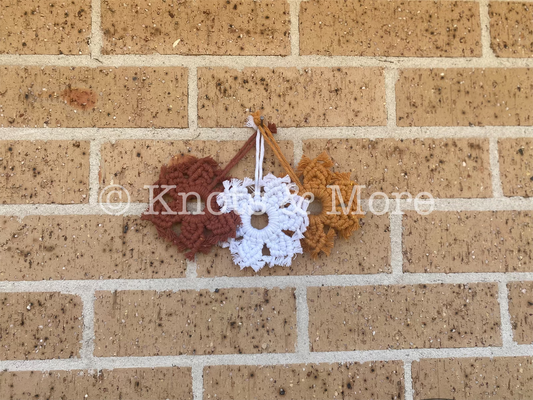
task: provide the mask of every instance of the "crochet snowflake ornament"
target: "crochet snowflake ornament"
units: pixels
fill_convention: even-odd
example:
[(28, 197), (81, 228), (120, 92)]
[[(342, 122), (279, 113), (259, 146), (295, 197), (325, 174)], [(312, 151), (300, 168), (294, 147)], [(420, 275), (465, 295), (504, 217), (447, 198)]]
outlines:
[[(296, 186), (287, 175), (281, 179), (270, 174), (262, 178), (262, 166), (264, 154), (264, 139), (250, 116), (246, 126), (253, 127), (257, 130), (256, 150), (256, 169), (255, 180), (246, 177), (243, 181), (236, 179), (223, 181), (224, 191), (218, 195), (217, 200), (222, 212), (235, 212), (241, 217), (241, 224), (237, 228), (236, 237), (223, 244), (230, 249), (235, 263), (242, 269), (249, 267), (253, 268), (256, 272), (266, 265), (273, 267), (274, 265), (289, 266), (294, 256), (303, 252), (300, 242), (309, 223), (307, 211), (308, 202), (296, 194)], [(251, 219), (253, 213), (265, 213), (268, 217), (268, 225), (262, 229), (258, 229), (252, 226)], [(271, 254), (262, 254), (265, 246)]]
[[(356, 183), (350, 179), (350, 173), (340, 173), (329, 170), (334, 164), (326, 153), (324, 152), (313, 160), (304, 155), (298, 166), (297, 175), (303, 177), (303, 191), (312, 194), (314, 198), (322, 204), (322, 211), (317, 215), (310, 215), (310, 224), (303, 240), (303, 246), (306, 251), (310, 252), (312, 257), (316, 259), (322, 251), (329, 256), (334, 245), (337, 234), (343, 238), (349, 238), (353, 232), (359, 228), (359, 221), (364, 215), (356, 213), (358, 206), (356, 197), (350, 204), (341, 204), (342, 200), (347, 203), (351, 197), (353, 188)], [(342, 196), (335, 196), (333, 192), (335, 186)], [(343, 207), (347, 208), (345, 213)], [(332, 199), (336, 199), (335, 204)]]

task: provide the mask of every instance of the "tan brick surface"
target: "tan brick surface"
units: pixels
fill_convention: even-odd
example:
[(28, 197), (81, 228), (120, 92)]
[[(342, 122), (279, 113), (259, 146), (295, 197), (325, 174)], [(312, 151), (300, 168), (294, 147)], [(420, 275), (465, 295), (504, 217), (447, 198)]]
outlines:
[(52, 400), (93, 398), (101, 400), (144, 400), (148, 398), (152, 400), (192, 400), (192, 381), (190, 368), (170, 367), (172, 368), (154, 368), (122, 369), (91, 371), (83, 370), (59, 371), (34, 371), (0, 372), (0, 392), (9, 399), (35, 398)]
[(104, 52), (110, 54), (173, 54), (196, 55), (206, 54), (213, 55), (288, 55), (290, 51), (290, 19), (288, 2), (284, 0), (265, 0), (259, 1), (245, 0), (237, 1), (217, 0), (197, 1), (189, 0), (173, 2), (156, 2), (149, 0), (142, 0), (134, 3), (117, 0), (104, 0), (102, 4), (102, 27), (104, 39)]
[[(175, 141), (130, 140), (104, 144), (101, 151), (102, 157), (100, 173), (100, 186), (102, 190), (107, 186), (113, 184), (119, 184), (127, 189), (133, 202), (147, 202), (149, 198), (149, 191), (143, 185), (151, 185), (156, 182), (159, 176), (161, 165), (166, 164), (175, 156), (186, 155), (190, 154), (199, 157), (213, 157), (223, 169), (234, 156), (235, 156), (245, 142), (241, 141)], [(255, 169), (255, 150), (251, 150), (230, 172), (230, 176), (240, 178), (253, 177)], [(269, 147), (265, 152), (264, 173), (271, 172), (277, 175), (286, 174)], [(291, 162), (293, 158), (293, 143), (288, 141), (278, 141), (285, 157)], [(117, 195), (111, 197), (111, 200), (119, 200)], [(250, 130), (250, 136), (254, 132)]]
[(392, 199), (396, 199), (390, 194), (408, 191), (414, 197), (421, 192), (429, 192), (436, 198), (455, 198), (492, 197), (489, 155), (489, 144), (487, 139), (379, 139), (375, 140), (365, 139), (304, 140), (303, 152), (310, 157), (314, 157), (326, 150), (335, 163), (334, 169), (339, 172), (351, 172), (351, 177), (360, 185), (367, 186), (361, 192), (361, 198), (367, 198), (374, 192), (385, 192)]
[(186, 268), (185, 258), (175, 247), (158, 237), (155, 227), (147, 221), (141, 221), (139, 217), (99, 216), (29, 216), (19, 221), (16, 217), (0, 216), (0, 280), (18, 281), (64, 279), (151, 279), (184, 277)]
[(349, 399), (404, 399), (403, 364), (397, 361), (380, 362), (333, 364), (307, 364), (264, 366), (221, 366), (205, 367), (204, 372), (204, 399), (250, 399), (265, 400), (290, 398), (296, 400), (305, 400), (318, 398)]
[(533, 139), (523, 138), (515, 139), (502, 139), (498, 140), (499, 154), (500, 177), (501, 179), (503, 192), (505, 196), (512, 196), (533, 197)]
[(386, 125), (384, 78), (382, 70), (377, 68), (318, 68), (247, 68), (240, 70), (221, 68), (198, 68), (198, 123), (200, 127), (240, 127), (252, 110), (262, 109), (265, 115), (279, 126), (368, 126)]
[[(69, 0), (0, 0), (0, 400), (45, 399), (159, 400), (337, 399), (370, 400), (529, 400), (533, 398), (533, 359), (528, 352), (533, 343), (533, 172), (533, 10), (531, 1), (431, 0)], [(364, 188), (361, 197), (366, 214), (361, 228), (348, 239), (336, 238), (330, 257), (297, 254), (288, 267), (265, 268), (257, 273), (234, 265), (229, 249), (217, 247), (189, 261), (140, 216), (162, 166), (185, 156), (212, 157), (224, 168), (254, 131), (244, 128), (247, 116), (257, 110), (280, 128), (277, 139), (292, 167), (304, 154), (312, 158), (326, 151), (333, 160), (333, 172), (344, 172)], [(404, 200), (424, 192), (436, 198), (436, 210), (424, 217)], [(253, 150), (229, 173), (232, 178), (254, 177), (255, 155)], [(267, 145), (263, 172), (284, 176), (285, 172)], [(369, 200), (376, 193), (379, 212), (388, 195), (388, 214), (376, 215)], [(110, 215), (117, 202), (133, 202), (124, 215)], [(394, 216), (398, 195), (410, 211)]]
[(533, 98), (533, 70), (524, 68), (515, 68), (501, 69), (495, 68), (481, 69), (453, 68), (447, 69), (436, 68), (432, 69), (402, 69), (396, 87), (396, 105), (397, 125), (402, 126), (497, 126), (513, 125), (533, 126), (533, 111), (529, 105)]
[(121, 68), (107, 67), (97, 68), (75, 67), (44, 67), (36, 66), (22, 67), (8, 66), (0, 68), (0, 127), (187, 127), (187, 69), (178, 67), (125, 67)]
[(414, 400), (422, 400), (436, 398), (460, 400), (481, 399), (515, 400), (533, 398), (533, 358), (527, 357), (506, 357), (493, 359), (485, 358), (433, 359), (425, 359), (413, 362), (412, 367), (412, 374), (414, 385)]
[(485, 346), (501, 346), (499, 305), (497, 301), (498, 285), (478, 283), (467, 285), (438, 284), (405, 286), (320, 287), (308, 288), (309, 322), (309, 332), (312, 351), (341, 351), (422, 348), (472, 347)]
[(89, 186), (89, 141), (16, 141), (2, 140), (0, 144), (0, 204), (23, 204), (54, 203), (64, 204), (75, 203), (87, 203)]
[(57, 293), (0, 293), (0, 360), (38, 360), (59, 358), (63, 359), (79, 357), (79, 353), (81, 346), (83, 322), (82, 317), (82, 304), (79, 296)]
[(436, 211), (426, 216), (413, 212), (407, 212), (403, 218), (403, 241), (404, 271), (415, 273), (427, 272), (436, 273), (481, 272), (533, 272), (533, 212), (503, 211), (469, 212), (440, 212)]
[(533, 282), (512, 282), (507, 285), (508, 289), (509, 309), (513, 331), (513, 337), (514, 341), (520, 344), (533, 344)]
[(471, 57), (481, 57), (481, 35), (478, 3), (469, 1), (451, 2), (411, 1), (392, 2), (384, 0), (374, 0), (362, 2), (334, 0), (314, 0), (300, 3), (300, 54), (305, 55), (315, 54), (326, 55), (366, 56)]
[(500, 57), (529, 57), (533, 56), (533, 9), (531, 3), (525, 2), (517, 2), (491, 1), (489, 6), (491, 42), (491, 47), (495, 54)]
[(89, 40), (91, 32), (91, 0), (82, 0), (66, 2), (54, 2), (43, 0), (27, 1), (19, 1), (7, 0), (2, 2), (0, 9), (0, 54), (57, 54), (76, 55), (89, 53)]
[(289, 267), (276, 266), (272, 268), (264, 268), (257, 273), (250, 268), (241, 269), (233, 263), (231, 255), (227, 249), (215, 248), (208, 255), (198, 254), (196, 258), (198, 277), (231, 276), (237, 277), (246, 276), (298, 275), (361, 274), (390, 273), (390, 224), (388, 215), (379, 216), (368, 213), (361, 221), (362, 227), (346, 240), (337, 237), (332, 253), (329, 257), (322, 255), (315, 261), (306, 253), (297, 256)]
[(95, 308), (95, 356), (130, 356), (231, 354), (276, 353), (294, 352), (296, 340), (295, 298), (293, 289), (281, 289), (248, 288), (244, 289), (221, 289), (211, 292), (207, 290), (170, 292), (139, 291), (97, 292)]

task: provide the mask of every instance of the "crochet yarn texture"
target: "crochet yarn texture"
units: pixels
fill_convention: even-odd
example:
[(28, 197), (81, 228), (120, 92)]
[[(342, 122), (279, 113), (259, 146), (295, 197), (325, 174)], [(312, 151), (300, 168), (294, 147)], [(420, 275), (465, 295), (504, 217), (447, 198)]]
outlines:
[[(158, 181), (153, 184), (159, 186), (154, 192), (154, 199), (166, 190), (165, 185), (173, 185), (177, 186), (165, 193), (165, 200), (172, 213), (159, 201), (153, 204), (153, 213), (147, 212), (142, 215), (141, 219), (151, 221), (156, 227), (159, 235), (177, 246), (180, 252), (187, 251), (185, 256), (192, 261), (197, 252), (208, 253), (212, 247), (220, 242), (224, 242), (231, 238), (235, 238), (237, 227), (240, 222), (239, 216), (232, 212), (222, 214), (215, 195), (222, 190), (222, 186), (218, 181), (224, 179), (225, 175), (213, 158), (207, 157), (199, 159), (193, 156), (184, 156), (172, 160), (168, 166), (162, 166)], [(201, 213), (184, 212), (187, 200), (184, 194), (193, 192), (198, 194), (205, 206)], [(180, 225), (180, 233), (173, 229)], [(196, 200), (196, 195), (191, 197)], [(247, 143), (243, 148), (245, 150)]]
[[(237, 235), (235, 239), (230, 239), (224, 246), (229, 248), (233, 256), (233, 261), (242, 268), (251, 267), (257, 272), (265, 265), (272, 267), (276, 265), (289, 266), (294, 256), (303, 251), (300, 241), (309, 222), (305, 201), (291, 192), (294, 188), (288, 176), (281, 178), (268, 174), (259, 184), (265, 194), (261, 196), (253, 196), (249, 190), (254, 187), (255, 181), (246, 177), (243, 181), (235, 179), (223, 182), (225, 191), (218, 196), (218, 200), (223, 212), (237, 211), (241, 218), (241, 224), (237, 229)], [(262, 229), (257, 229), (252, 226), (251, 219), (253, 213), (265, 213), (268, 217), (268, 225)], [(265, 246), (270, 254), (262, 254)]]
[[(242, 268), (251, 267), (257, 272), (265, 265), (272, 267), (276, 265), (289, 266), (294, 256), (303, 251), (300, 241), (309, 222), (308, 216), (306, 211), (308, 203), (295, 193), (296, 186), (287, 175), (281, 179), (270, 174), (263, 178), (262, 167), (264, 155), (264, 139), (254, 123), (252, 116), (247, 121), (247, 126), (257, 129), (256, 144), (256, 164), (255, 179), (246, 178), (242, 181), (237, 179), (223, 181), (224, 191), (216, 198), (223, 212), (237, 211), (241, 218), (241, 224), (237, 229), (237, 235), (235, 239), (229, 239), (227, 244), (233, 256), (233, 261)], [(265, 213), (268, 217), (268, 225), (262, 229), (257, 229), (252, 226), (251, 218), (253, 213)], [(265, 246), (270, 254), (262, 254)]]
[[(345, 203), (349, 202), (355, 182), (351, 181), (349, 173), (335, 173), (329, 169), (334, 165), (327, 153), (325, 151), (313, 160), (304, 155), (298, 165), (297, 172), (298, 176), (303, 178), (303, 191), (312, 194), (315, 200), (319, 201), (322, 206), (322, 211), (318, 215), (309, 214), (309, 226), (306, 232), (303, 241), (304, 250), (310, 252), (312, 257), (317, 258), (321, 251), (329, 256), (334, 244), (334, 240), (337, 234), (343, 238), (348, 238), (353, 232), (359, 228), (359, 220), (364, 216), (360, 214), (351, 214), (358, 209), (357, 200), (354, 195), (352, 204), (341, 204), (341, 198), (338, 193), (332, 194), (334, 189), (327, 186), (337, 186)], [(332, 202), (335, 197), (335, 203)]]

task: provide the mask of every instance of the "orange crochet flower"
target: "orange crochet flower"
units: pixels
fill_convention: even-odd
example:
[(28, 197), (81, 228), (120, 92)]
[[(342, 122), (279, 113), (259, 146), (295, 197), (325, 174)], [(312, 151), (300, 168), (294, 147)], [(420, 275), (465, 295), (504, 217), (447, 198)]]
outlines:
[[(330, 170), (333, 163), (325, 151), (324, 152), (312, 160), (304, 155), (298, 166), (297, 171), (298, 176), (303, 178), (303, 192), (313, 193), (315, 200), (322, 204), (322, 211), (316, 215), (309, 215), (310, 224), (305, 233), (302, 245), (306, 251), (310, 252), (313, 258), (317, 258), (321, 251), (329, 256), (334, 244), (334, 240), (338, 233), (342, 238), (349, 238), (353, 232), (359, 228), (359, 220), (364, 216), (360, 214), (351, 214), (358, 209), (356, 196), (345, 214), (340, 201), (349, 202), (355, 182), (350, 180), (350, 173), (337, 173)], [(338, 186), (343, 199), (335, 192), (335, 210), (333, 203), (333, 188), (327, 188), (331, 185)], [(344, 204), (345, 209), (349, 204)], [(336, 211), (340, 214), (332, 214)]]

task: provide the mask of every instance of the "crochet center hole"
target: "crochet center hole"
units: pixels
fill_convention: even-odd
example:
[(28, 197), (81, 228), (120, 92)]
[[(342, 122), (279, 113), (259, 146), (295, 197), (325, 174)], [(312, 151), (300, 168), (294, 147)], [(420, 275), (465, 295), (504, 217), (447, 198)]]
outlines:
[(316, 199), (308, 205), (308, 212), (312, 215), (320, 215), (322, 211), (323, 207), (323, 206), (320, 200)]
[(196, 214), (201, 211), (202, 213), (205, 208), (205, 203), (202, 201), (197, 202), (199, 201), (192, 199), (187, 201), (186, 206), (186, 210), (192, 214)]
[(251, 220), (250, 222), (252, 226), (253, 227), (259, 230), (264, 229), (267, 225), (268, 227), (268, 220), (269, 222), (268, 216), (265, 212), (261, 214), (252, 214), (251, 216)]
[(177, 223), (172, 225), (171, 229), (175, 234), (179, 236), (181, 233), (181, 223)]
[(167, 194), (166, 194), (164, 195), (163, 196), (163, 200), (168, 204), (172, 203), (173, 199), (174, 201), (173, 197)]

